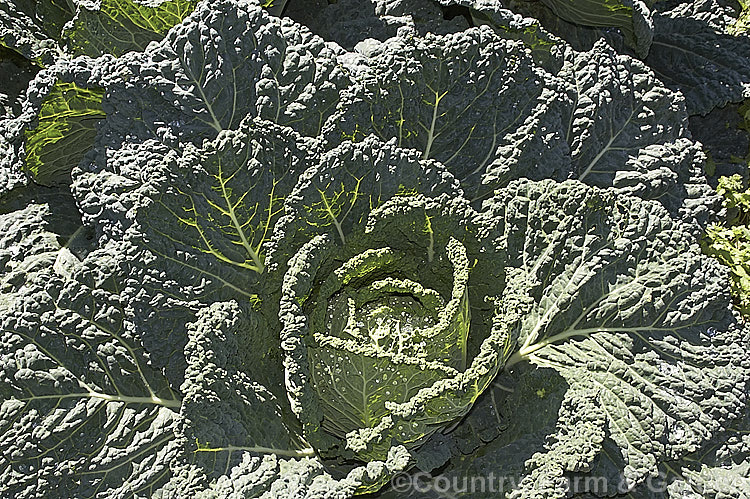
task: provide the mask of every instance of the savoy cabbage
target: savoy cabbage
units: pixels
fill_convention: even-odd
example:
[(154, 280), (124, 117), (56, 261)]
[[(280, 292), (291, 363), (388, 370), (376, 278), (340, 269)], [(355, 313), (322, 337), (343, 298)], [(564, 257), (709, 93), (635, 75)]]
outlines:
[(727, 218), (707, 167), (711, 144), (700, 144), (691, 119), (750, 96), (750, 42), (739, 6), (722, 0), (644, 2), (640, 0), (395, 0), (285, 1), (14, 0), (0, 4), (0, 268), (0, 497), (341, 498), (370, 493), (377, 497), (747, 497), (750, 489), (749, 335), (745, 321), (731, 300), (729, 270), (700, 249), (709, 225)]

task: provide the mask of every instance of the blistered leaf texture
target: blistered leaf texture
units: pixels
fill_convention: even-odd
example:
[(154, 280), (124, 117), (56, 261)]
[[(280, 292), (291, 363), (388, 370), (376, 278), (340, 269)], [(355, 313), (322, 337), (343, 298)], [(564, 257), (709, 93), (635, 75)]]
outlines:
[(500, 38), (488, 26), (442, 36), (431, 35), (392, 39), (370, 57), (368, 63), (372, 73), (342, 100), (341, 110), (332, 117), (326, 131), (330, 142), (359, 141), (368, 134), (374, 134), (385, 141), (395, 138), (397, 146), (412, 148), (421, 152), (423, 159), (433, 158), (445, 164), (469, 191), (476, 190), (485, 169), (495, 156), (495, 149), (530, 113), (544, 87), (544, 74), (536, 68), (521, 42)]
[(179, 142), (192, 142), (199, 146), (204, 138), (214, 138), (222, 131), (236, 128), (247, 115), (257, 116), (292, 127), (304, 135), (316, 135), (338, 100), (339, 91), (348, 84), (347, 74), (336, 62), (334, 51), (307, 29), (289, 21), (269, 17), (261, 7), (251, 2), (226, 0), (219, 2), (203, 2), (183, 22), (170, 31), (164, 39), (147, 51), (127, 54), (117, 60), (111, 71), (117, 78), (108, 89), (109, 94), (103, 105), (108, 116), (102, 145), (119, 148), (123, 143), (153, 138), (177, 146)]
[(146, 493), (162, 482), (168, 467), (166, 463), (178, 453), (173, 430), (180, 401), (161, 375), (149, 367), (145, 353), (117, 297), (103, 289), (95, 289), (47, 273), (38, 277), (15, 302), (15, 306), (2, 313), (3, 439), (3, 456), (0, 467), (8, 492), (17, 497), (34, 497), (39, 483), (45, 483), (47, 492), (63, 496), (93, 497), (105, 491), (112, 496), (123, 496), (128, 490)]
[(746, 33), (731, 34), (727, 32), (734, 20), (719, 2), (712, 0), (701, 0), (680, 4), (672, 9), (660, 12), (654, 16), (655, 31), (653, 48), (645, 62), (653, 69), (661, 80), (672, 88), (681, 91), (685, 96), (689, 114), (706, 114), (716, 107), (721, 107), (730, 102), (736, 102), (750, 96), (750, 36)]
[[(533, 229), (508, 240), (510, 254), (517, 254), (523, 271), (518, 274), (518, 287), (531, 286), (528, 291), (529, 309), (519, 336), (519, 348), (509, 365), (524, 359), (557, 370), (580, 396), (592, 397), (605, 412), (609, 435), (620, 447), (625, 466), (623, 472), (628, 482), (637, 483), (656, 470), (657, 462), (679, 458), (693, 452), (720, 431), (744, 400), (746, 384), (741, 327), (729, 308), (728, 290), (722, 284), (723, 270), (684, 237), (680, 224), (669, 219), (657, 204), (585, 188), (580, 184), (568, 182), (561, 184), (517, 184), (516, 198), (497, 198), (488, 206), (492, 211), (504, 210), (506, 220), (515, 217)], [(549, 215), (552, 204), (564, 209), (551, 220)], [(710, 391), (704, 386), (707, 375), (712, 380)]]

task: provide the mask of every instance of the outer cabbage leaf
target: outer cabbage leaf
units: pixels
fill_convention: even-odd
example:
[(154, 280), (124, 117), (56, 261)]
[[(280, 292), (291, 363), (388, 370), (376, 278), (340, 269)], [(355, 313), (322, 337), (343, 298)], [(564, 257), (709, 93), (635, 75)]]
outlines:
[(681, 3), (672, 9), (660, 12), (654, 16), (655, 30), (653, 48), (645, 61), (665, 84), (685, 94), (688, 113), (693, 114), (706, 114), (714, 108), (750, 97), (750, 36), (743, 34), (732, 35), (727, 33), (736, 17), (714, 0), (697, 0), (692, 2)]
[(644, 57), (648, 54), (653, 37), (653, 23), (650, 18), (651, 14), (646, 4), (639, 0), (628, 1), (594, 0), (544, 0), (543, 3), (559, 17), (572, 23), (595, 27), (616, 27), (621, 29), (625, 37), (626, 42), (640, 57)]
[(474, 26), (488, 25), (496, 31), (503, 38), (522, 41), (530, 52), (535, 62), (548, 71), (555, 72), (561, 67), (565, 43), (562, 39), (554, 35), (544, 28), (538, 19), (513, 12), (495, 0), (440, 0), (441, 4), (450, 7), (456, 6), (468, 8)]
[(13, 53), (0, 46), (0, 100), (0, 201), (9, 192), (28, 183), (28, 179), (22, 170), (23, 163), (19, 158), (19, 151), (14, 146), (13, 139), (15, 132), (7, 126), (21, 111), (23, 95), (29, 82), (36, 72), (34, 67)]
[(180, 402), (163, 377), (149, 366), (147, 357), (117, 295), (105, 288), (92, 289), (81, 283), (56, 276), (50, 269), (28, 285), (10, 310), (2, 313), (2, 410), (3, 455), (0, 465), (5, 491), (15, 497), (37, 497), (39, 484), (44, 484), (44, 493), (62, 496), (91, 497), (101, 493), (116, 497), (134, 493), (146, 493), (163, 481), (169, 462), (179, 453), (173, 435)]
[[(569, 384), (571, 394), (595, 401), (604, 411), (608, 435), (617, 445), (624, 465), (622, 472), (630, 487), (657, 473), (657, 464), (687, 456), (716, 435), (745, 405), (749, 370), (744, 354), (745, 336), (729, 302), (723, 270), (702, 254), (680, 224), (671, 220), (657, 204), (588, 188), (576, 182), (531, 184), (514, 183), (485, 206), (514, 229), (508, 236), (508, 254), (515, 255), (522, 272), (509, 279), (509, 288), (528, 289), (528, 311), (522, 322), (518, 349), (507, 365), (526, 359), (537, 365), (557, 370)], [(536, 461), (544, 467), (555, 460), (556, 451), (550, 447), (550, 457)], [(585, 425), (598, 424), (585, 419), (573, 426), (585, 431)], [(562, 466), (562, 471), (579, 471), (585, 462), (574, 468)], [(711, 389), (706, 390), (705, 379), (711, 378)]]
[[(681, 461), (661, 463), (658, 475), (648, 477), (645, 483), (629, 490), (627, 482), (620, 475), (620, 481), (613, 477), (610, 482), (617, 487), (609, 487), (606, 492), (619, 493), (624, 497), (635, 499), (654, 499), (662, 497), (710, 498), (727, 497), (745, 497), (748, 485), (747, 474), (747, 461), (750, 449), (748, 435), (750, 413), (746, 412), (743, 417), (726, 425), (721, 432), (697, 451), (686, 456)], [(622, 468), (622, 461), (617, 454), (617, 447), (610, 439), (604, 444), (605, 452), (591, 471), (602, 476)], [(600, 492), (605, 489), (599, 487)]]
[[(223, 131), (214, 141), (206, 141), (200, 148), (188, 143), (178, 152), (153, 140), (112, 151), (107, 167), (115, 171), (77, 172), (74, 189), (86, 221), (97, 228), (100, 244), (125, 240), (132, 246), (128, 258), (138, 263), (128, 270), (137, 284), (127, 291), (135, 322), (147, 333), (143, 340), (155, 363), (164, 369), (172, 383), (178, 386), (183, 382), (187, 361), (182, 350), (187, 340), (186, 323), (193, 322), (195, 309), (218, 300), (250, 301), (271, 311), (265, 316), (268, 327), (264, 340), (255, 337), (256, 363), (263, 358), (269, 372), (281, 372), (278, 344), (277, 301), (273, 287), (266, 282), (266, 247), (272, 227), (283, 213), (283, 200), (307, 165), (305, 141), (292, 130), (263, 120), (248, 118), (237, 130)], [(279, 379), (267, 385), (280, 388), (283, 382)], [(277, 390), (276, 397), (285, 397)]]
[[(446, 483), (451, 484), (449, 493), (455, 496), (488, 499), (503, 497), (518, 490), (522, 482), (525, 486), (524, 492), (539, 497), (553, 497), (561, 482), (559, 475), (546, 476), (539, 472), (533, 477), (525, 477), (525, 463), (542, 455), (545, 451), (545, 440), (554, 433), (556, 425), (561, 427), (568, 421), (575, 421), (577, 416), (593, 409), (586, 401), (566, 397), (568, 383), (551, 369), (530, 369), (523, 372), (500, 373), (496, 381), (488, 388), (462, 423), (455, 430), (441, 436), (440, 447), (449, 447), (451, 461), (431, 476), (417, 473), (410, 475), (420, 487), (407, 496), (401, 490), (387, 490), (381, 495), (385, 499), (404, 497), (418, 497), (422, 499), (438, 499), (445, 496)], [(598, 432), (594, 425), (588, 428), (590, 435), (579, 433), (561, 434), (559, 440), (569, 440), (585, 457), (597, 443), (585, 440)], [(529, 479), (539, 478), (529, 486)]]
[(0, 132), (0, 197), (2, 197), (16, 188), (26, 185), (28, 182), (26, 175), (22, 173), (20, 166), (20, 161), (17, 157), (16, 150), (8, 140)]
[(86, 254), (88, 231), (81, 226), (81, 220), (72, 197), (67, 191), (32, 186), (25, 187), (17, 186), (13, 190), (0, 196), (0, 268), (2, 272), (0, 279), (0, 311), (13, 306), (16, 299), (23, 295), (23, 291), (28, 284), (34, 281), (37, 274), (42, 273), (53, 267), (63, 274), (69, 272), (70, 264)]
[(682, 479), (669, 485), (668, 489), (670, 497), (697, 497), (709, 499), (726, 498), (739, 499), (750, 495), (750, 463), (745, 462), (728, 467), (717, 467), (703, 466), (700, 471), (682, 470)]
[(22, 100), (30, 81), (34, 77), (38, 70), (38, 68), (14, 52), (2, 46), (0, 46), (0, 94), (0, 118), (4, 119), (13, 118), (21, 113)]
[(343, 140), (358, 141), (372, 132), (383, 140), (396, 138), (398, 146), (418, 149), (424, 158), (434, 158), (445, 164), (471, 194), (477, 189), (485, 168), (494, 158), (496, 148), (531, 112), (545, 85), (545, 73), (536, 67), (520, 42), (503, 39), (486, 26), (443, 36), (428, 34), (424, 37), (394, 38), (369, 57), (368, 63), (371, 69), (360, 84), (343, 98), (340, 111), (331, 117), (325, 131), (330, 142), (335, 144)]
[(204, 139), (212, 139), (222, 131), (236, 128), (246, 116), (256, 116), (290, 126), (304, 135), (317, 136), (322, 124), (338, 101), (340, 90), (348, 85), (348, 77), (336, 61), (334, 49), (305, 28), (290, 21), (269, 17), (258, 4), (241, 0), (223, 0), (219, 2), (202, 2), (191, 15), (169, 32), (165, 38), (145, 52), (126, 54), (106, 69), (111, 79), (103, 106), (108, 118), (102, 131), (100, 147), (119, 149), (124, 144), (155, 138), (176, 148), (185, 141), (199, 146)]
[[(626, 56), (619, 55), (600, 41), (591, 52), (577, 53), (571, 56), (561, 74), (573, 91), (571, 95), (573, 103), (565, 136), (571, 150), (572, 171), (569, 176), (597, 186), (615, 185), (647, 199), (659, 198), (678, 185), (686, 184), (673, 178), (682, 173), (688, 173), (693, 166), (689, 158), (683, 166), (681, 159), (671, 159), (668, 150), (673, 148), (678, 156), (680, 149), (689, 149), (690, 145), (674, 143), (687, 136), (685, 111), (679, 96), (666, 89), (643, 64)], [(662, 156), (665, 166), (652, 164)], [(628, 185), (639, 180), (642, 186)]]
[(96, 61), (86, 58), (72, 59), (60, 59), (54, 66), (40, 70), (29, 83), (17, 114), (0, 123), (0, 129), (13, 149), (15, 168), (25, 172), (41, 185), (70, 185), (70, 172), (94, 145), (98, 123), (105, 117), (101, 103), (104, 92), (103, 70), (112, 60), (111, 55)]
[[(170, 381), (179, 387), (187, 364), (182, 350), (187, 340), (186, 324), (193, 321), (196, 305), (222, 300), (252, 301), (273, 308), (276, 299), (263, 295), (266, 287), (266, 256), (273, 226), (282, 214), (284, 199), (306, 166), (306, 151), (298, 135), (290, 129), (257, 119), (248, 119), (236, 130), (222, 132), (214, 141), (206, 141), (201, 149), (187, 143), (182, 154), (152, 140), (116, 151), (110, 165), (116, 172), (78, 173), (73, 187), (86, 222), (101, 230), (97, 234), (100, 245), (128, 242), (127, 258), (132, 261), (129, 278), (137, 283), (126, 290), (136, 323), (145, 331), (144, 340), (154, 362), (168, 371)], [(280, 363), (278, 347), (269, 336), (266, 343), (256, 345), (258, 355), (275, 355)], [(267, 317), (276, 322), (276, 312), (272, 310)]]
[[(539, 25), (552, 36), (559, 37), (575, 50), (584, 52), (592, 49), (597, 41), (603, 38), (608, 41), (615, 40), (622, 46), (623, 40), (619, 30), (603, 29), (571, 22), (557, 15), (543, 2), (538, 2), (519, 0), (510, 0), (507, 5), (512, 11), (536, 20)], [(649, 47), (653, 35), (649, 34), (647, 39)]]
[[(548, 102), (541, 104), (538, 111), (496, 152), (498, 157), (488, 169), (483, 181), (492, 185), (505, 185), (509, 179), (523, 177), (535, 179), (551, 178), (556, 180), (577, 179), (594, 186), (609, 187), (646, 199), (658, 199), (675, 217), (691, 222), (698, 222), (696, 229), (705, 226), (710, 216), (710, 210), (718, 208), (718, 198), (710, 191), (702, 171), (704, 156), (697, 145), (689, 139), (688, 122), (681, 97), (661, 85), (648, 68), (639, 61), (618, 54), (603, 42), (598, 42), (590, 52), (568, 52), (565, 64), (559, 73), (564, 82), (567, 101), (554, 92), (546, 95)], [(535, 140), (535, 130), (543, 131), (546, 141)]]
[(314, 457), (314, 450), (306, 447), (295, 435), (297, 431), (295, 418), (289, 411), (285, 398), (280, 400), (266, 387), (274, 388), (281, 381), (280, 373), (263, 365), (260, 360), (269, 352), (261, 352), (260, 345), (271, 345), (274, 333), (260, 314), (235, 302), (216, 302), (198, 312), (196, 321), (188, 327), (189, 340), (185, 347), (188, 368), (180, 391), (186, 394), (182, 408), (185, 437), (198, 454), (209, 459), (199, 457), (197, 461), (217, 462), (216, 472), (227, 468), (217, 463), (219, 456), (226, 453), (226, 460), (231, 460), (232, 455), (244, 451), (294, 457)]
[[(506, 496), (514, 499), (548, 497), (565, 497), (571, 492), (580, 493), (561, 471), (575, 472), (588, 470), (590, 462), (601, 450), (601, 443), (605, 437), (606, 412), (596, 401), (573, 390), (568, 390), (561, 404), (554, 428), (546, 439), (542, 448), (524, 463), (526, 473), (513, 486), (514, 490)], [(584, 376), (583, 383), (587, 381)]]
[(708, 159), (704, 168), (710, 185), (716, 187), (720, 178), (738, 175), (747, 178), (750, 159), (750, 137), (742, 106), (730, 104), (720, 108), (716, 108), (705, 116), (695, 115), (690, 117), (690, 131), (694, 139), (702, 144)]
[[(188, 300), (207, 300), (236, 298), (251, 299), (259, 293), (261, 276), (265, 273), (267, 247), (275, 223), (283, 213), (284, 198), (292, 191), (299, 175), (307, 168), (307, 152), (301, 139), (293, 130), (259, 119), (247, 119), (237, 130), (223, 131), (214, 141), (206, 141), (200, 149), (188, 143), (181, 154), (151, 140), (135, 148), (120, 150), (109, 166), (117, 172), (85, 173), (77, 178), (74, 188), (79, 196), (84, 213), (93, 213), (97, 219), (85, 218), (107, 224), (115, 237), (125, 237), (150, 255), (149, 261), (161, 262), (155, 266), (170, 277), (164, 280), (168, 294)], [(113, 197), (119, 200), (114, 209), (107, 207)]]
[(750, 491), (750, 411), (746, 411), (744, 417), (727, 425), (723, 434), (700, 450), (681, 462), (681, 466), (676, 466), (664, 473), (670, 479), (667, 486), (671, 497), (695, 495), (714, 499), (720, 497), (738, 498), (746, 496)]

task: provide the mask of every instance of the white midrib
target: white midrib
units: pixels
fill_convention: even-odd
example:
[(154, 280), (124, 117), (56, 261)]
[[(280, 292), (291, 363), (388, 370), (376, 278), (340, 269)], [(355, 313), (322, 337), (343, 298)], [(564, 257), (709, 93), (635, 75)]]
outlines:
[[(132, 347), (113, 331), (111, 331), (100, 324), (91, 321), (92, 324), (108, 334), (117, 341), (128, 351), (132, 358), (140, 378), (149, 394), (149, 397), (135, 397), (123, 395), (111, 395), (99, 392), (77, 377), (76, 380), (83, 392), (66, 394), (33, 395), (29, 397), (17, 399), (23, 401), (30, 401), (42, 399), (89, 398), (95, 398), (111, 402), (140, 403), (153, 404), (168, 407), (177, 408), (181, 407), (182, 402), (179, 398), (171, 399), (163, 399), (157, 396), (151, 387), (137, 359), (138, 357)], [(36, 347), (63, 368), (65, 364), (51, 352), (38, 343), (32, 340)], [(114, 379), (109, 375), (112, 380), (114, 385)], [(59, 304), (55, 303), (56, 308)]]
[(264, 270), (264, 265), (258, 253), (254, 249), (248, 240), (233, 208), (229, 204), (229, 210), (230, 218), (234, 226), (241, 238), (243, 246), (246, 250), (256, 266), (258, 273), (262, 274)]
[[(186, 263), (186, 262), (157, 251), (152, 248), (150, 248), (155, 254), (177, 264), (191, 269), (215, 279), (220, 282), (225, 286), (241, 294), (251, 298), (256, 298), (257, 294), (249, 293), (243, 289), (238, 287), (216, 274), (209, 272), (203, 268)], [(234, 263), (227, 259), (228, 260), (221, 260), (230, 263)]]
[(442, 98), (445, 94), (439, 97), (437, 93), (435, 95), (435, 104), (433, 108), (432, 118), (430, 126), (428, 130), (428, 134), (426, 146), (423, 155), (422, 159), (428, 159), (430, 154), (432, 145), (435, 137), (435, 130), (438, 113), (439, 105)]
[(579, 180), (583, 181), (584, 178), (591, 172), (593, 168), (604, 155), (608, 152), (610, 147), (616, 138), (618, 136), (616, 135), (611, 137), (609, 141), (589, 164), (585, 170), (581, 174), (579, 177)]
[(589, 164), (586, 168), (581, 174), (578, 179), (582, 181), (593, 169), (600, 159), (609, 151), (611, 146), (614, 142), (619, 136), (632, 119), (637, 109), (633, 108), (628, 118), (625, 122), (620, 128), (617, 133), (612, 135), (608, 142)]
[(324, 207), (336, 229), (339, 236), (341, 240), (342, 244), (346, 244), (346, 239), (341, 225), (334, 214), (333, 209), (324, 193), (321, 193), (321, 197)]
[[(606, 298), (622, 291), (638, 283), (641, 277), (645, 277), (649, 274), (647, 273), (640, 276), (636, 276), (633, 280), (621, 286), (610, 291), (584, 309), (570, 326), (563, 332), (548, 338), (538, 343), (533, 343), (535, 342), (543, 322), (549, 314), (550, 310), (559, 310), (557, 299), (540, 320), (517, 354), (522, 358), (526, 358), (530, 354), (541, 348), (557, 341), (563, 340), (573, 336), (579, 335), (581, 331), (595, 332), (601, 330), (606, 330), (606, 328), (591, 328), (579, 330), (575, 329), (582, 319), (592, 310)], [(575, 276), (578, 270), (585, 266), (581, 264), (566, 285), (564, 291), (567, 291), (569, 284)], [(633, 328), (633, 332), (639, 331), (639, 328)]]
[(569, 278), (565, 285), (552, 304), (539, 319), (535, 326), (526, 339), (520, 350), (523, 351), (531, 345), (535, 344), (541, 330), (547, 323), (551, 317), (555, 315), (559, 310), (559, 301), (567, 292), (571, 284), (577, 281), (578, 272), (589, 270), (585, 264), (588, 248), (588, 241), (585, 246), (582, 249), (580, 263)]
[(185, 74), (189, 75), (198, 92), (208, 111), (212, 121), (213, 122), (208, 124), (218, 132), (222, 132), (223, 128), (218, 119), (206, 95), (200, 82), (192, 73), (188, 68), (187, 62), (181, 59), (182, 64)]
[(241, 239), (242, 245), (245, 249), (255, 265), (254, 271), (255, 269), (261, 275), (264, 271), (264, 264), (258, 252), (253, 248), (246, 236), (241, 224), (238, 219), (235, 212), (234, 207), (226, 190), (226, 186), (224, 182), (220, 180), (222, 195), (227, 205), (227, 211), (234, 227)]
[(595, 333), (630, 333), (637, 334), (646, 331), (667, 331), (674, 332), (674, 329), (666, 328), (660, 328), (644, 326), (645, 327), (602, 327), (579, 329), (569, 329), (555, 335), (546, 338), (540, 342), (524, 346), (510, 357), (505, 367), (506, 369), (520, 362), (528, 359), (532, 354), (545, 347), (575, 336), (587, 337)]
[(196, 86), (201, 96), (201, 98), (204, 102), (213, 122), (209, 124), (218, 132), (222, 132), (223, 128), (214, 112), (212, 107), (207, 98), (200, 84), (196, 82)]

